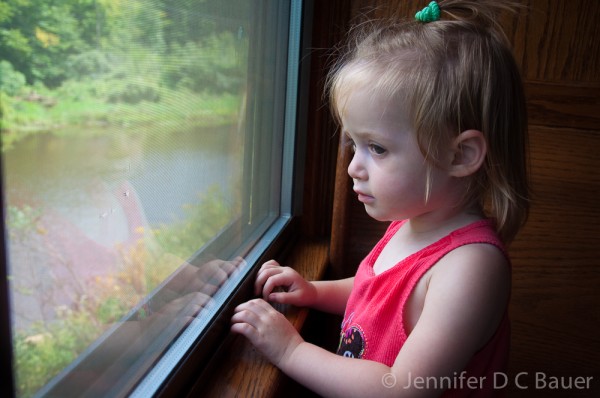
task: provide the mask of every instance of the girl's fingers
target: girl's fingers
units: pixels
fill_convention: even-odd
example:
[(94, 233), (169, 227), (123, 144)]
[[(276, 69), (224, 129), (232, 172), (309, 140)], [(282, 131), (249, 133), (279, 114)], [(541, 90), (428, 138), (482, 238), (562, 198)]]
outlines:
[(264, 269), (276, 267), (280, 267), (280, 265), (277, 261), (273, 260), (270, 260), (266, 262), (261, 266), (261, 270)]
[(255, 283), (255, 295), (261, 295), (264, 289), (266, 283), (273, 275), (277, 275), (283, 271), (283, 267), (279, 266), (271, 266), (265, 267), (266, 263), (258, 272), (257, 277)]
[(246, 310), (243, 306), (239, 306), (234, 310), (236, 311), (231, 319), (232, 324), (231, 327), (231, 331), (235, 333), (242, 334), (253, 342), (258, 332), (257, 327), (258, 318), (255, 313), (250, 310)]
[(247, 323), (254, 326), (257, 324), (258, 318), (257, 314), (256, 314), (250, 310), (239, 310), (241, 311), (235, 313), (232, 317), (231, 319), (233, 323)]
[(287, 292), (278, 292), (270, 293), (266, 299), (271, 302), (283, 304), (294, 304), (300, 301), (303, 293), (299, 291), (293, 291)]
[(258, 275), (264, 274), (263, 273), (283, 268), (279, 263), (274, 260), (270, 260), (263, 264), (260, 269), (259, 268)]
[(261, 299), (256, 299), (240, 305), (236, 309), (236, 313), (232, 318), (233, 323), (231, 327), (232, 332), (244, 335), (254, 346), (259, 351), (275, 364), (279, 363), (290, 345), (297, 345), (303, 340), (292, 325), (281, 313), (277, 311), (268, 303)]
[(276, 288), (281, 287), (288, 288), (289, 282), (285, 274), (281, 272), (268, 278), (264, 285), (262, 293), (263, 299), (269, 300), (272, 293)]
[(272, 308), (269, 304), (260, 299), (256, 299), (239, 305), (235, 309), (231, 321), (233, 324), (231, 330), (237, 333), (240, 333), (251, 339), (257, 333), (262, 322), (261, 317), (268, 313), (269, 309)]
[(231, 332), (243, 335), (251, 341), (253, 341), (257, 332), (257, 331), (253, 326), (248, 323), (241, 322), (237, 322), (232, 324), (230, 328)]
[(237, 313), (243, 311), (247, 311), (255, 313), (259, 315), (265, 312), (270, 310), (272, 308), (270, 304), (261, 299), (255, 299), (248, 301), (237, 306), (234, 311)]

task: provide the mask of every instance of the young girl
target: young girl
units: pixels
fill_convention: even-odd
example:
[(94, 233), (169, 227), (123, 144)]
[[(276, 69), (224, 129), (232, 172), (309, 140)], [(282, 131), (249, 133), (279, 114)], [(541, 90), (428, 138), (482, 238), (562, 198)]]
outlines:
[[(511, 241), (527, 216), (528, 192), (525, 163), (526, 119), (521, 80), (506, 40), (495, 22), (497, 10), (508, 7), (495, 0), (431, 2), (414, 20), (364, 27), (349, 40), (350, 48), (330, 75), (328, 86), (332, 108), (354, 153), (348, 171), (358, 198), (370, 216), (381, 221), (392, 221), (385, 235), (360, 265), (355, 277), (343, 280), (308, 282), (291, 269), (270, 261), (262, 266), (256, 280), (256, 292), (264, 297), (239, 305), (232, 319), (232, 331), (246, 336), (272, 363), (302, 384), (324, 396), (400, 396), (404, 397), (467, 396), (489, 397), (499, 393), (506, 379), (495, 377), (505, 370), (509, 345), (509, 325), (506, 313), (510, 292), (511, 268), (503, 246)], [(265, 300), (344, 314), (338, 352), (334, 354), (304, 341), (288, 321)]]

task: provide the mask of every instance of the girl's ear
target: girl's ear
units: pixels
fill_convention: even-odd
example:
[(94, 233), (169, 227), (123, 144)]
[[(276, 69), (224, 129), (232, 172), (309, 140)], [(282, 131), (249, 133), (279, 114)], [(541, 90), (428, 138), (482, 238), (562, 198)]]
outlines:
[(481, 131), (475, 130), (466, 130), (461, 133), (454, 139), (452, 144), (453, 158), (450, 167), (450, 175), (456, 177), (465, 177), (473, 174), (477, 172), (484, 162), (487, 151), (487, 143)]

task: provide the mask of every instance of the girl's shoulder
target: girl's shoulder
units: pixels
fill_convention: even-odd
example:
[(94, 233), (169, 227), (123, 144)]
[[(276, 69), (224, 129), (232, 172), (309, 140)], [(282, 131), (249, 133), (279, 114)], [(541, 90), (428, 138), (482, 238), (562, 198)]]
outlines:
[(421, 341), (424, 346), (431, 343), (431, 336), (438, 336), (440, 343), (438, 350), (446, 353), (441, 355), (461, 355), (465, 352), (475, 353), (487, 344), (496, 332), (501, 321), (506, 315), (511, 286), (510, 277), (510, 267), (506, 256), (496, 246), (484, 243), (477, 243), (458, 247), (445, 255), (429, 272), (423, 295), (423, 308), (411, 334), (414, 340)]
[(447, 236), (446, 247), (447, 252), (437, 263), (435, 269), (447, 277), (449, 273), (472, 280), (477, 277), (484, 278), (490, 278), (501, 277), (506, 275), (510, 277), (511, 264), (505, 246), (495, 230), (494, 221), (487, 219), (481, 219), (456, 230)]
[(473, 301), (482, 300), (486, 302), (496, 302), (500, 304), (507, 301), (510, 294), (511, 284), (511, 267), (510, 262), (503, 248), (490, 243), (472, 243), (457, 247), (441, 258), (431, 270), (430, 281), (430, 287), (452, 293), (456, 298), (463, 297), (465, 304)]

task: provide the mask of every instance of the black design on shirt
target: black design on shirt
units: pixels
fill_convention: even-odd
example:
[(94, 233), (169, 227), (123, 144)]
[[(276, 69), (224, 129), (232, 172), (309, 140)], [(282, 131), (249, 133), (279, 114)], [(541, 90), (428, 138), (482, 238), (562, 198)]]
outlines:
[(354, 325), (349, 327), (344, 331), (341, 332), (340, 341), (337, 351), (337, 354), (342, 356), (356, 358), (362, 358), (365, 348), (365, 341), (363, 333), (360, 327)]

